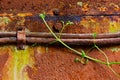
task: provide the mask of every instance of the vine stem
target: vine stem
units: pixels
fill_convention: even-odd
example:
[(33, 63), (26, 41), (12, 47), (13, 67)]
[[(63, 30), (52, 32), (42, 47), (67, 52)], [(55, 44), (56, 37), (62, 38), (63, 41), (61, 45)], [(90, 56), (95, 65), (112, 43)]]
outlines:
[[(84, 58), (91, 60), (95, 62), (96, 62), (106, 65), (114, 74), (120, 78), (120, 75), (113, 70), (110, 65), (115, 64), (120, 64), (120, 62), (109, 62), (109, 60), (107, 56), (98, 46), (94, 45), (94, 47), (98, 49), (102, 54), (103, 52), (103, 54), (106, 58), (106, 62), (103, 61), (95, 58), (89, 57), (91, 56), (84, 55)], [(78, 55), (82, 56), (82, 53), (72, 48), (66, 44), (58, 37), (57, 36), (51, 29), (45, 20), (45, 15), (43, 14), (38, 15), (40, 16), (48, 29), (54, 37), (55, 37), (56, 41), (60, 42), (61, 44), (70, 50), (74, 52)]]
[[(51, 34), (57, 39), (55, 40), (59, 42), (67, 48), (76, 53), (76, 54), (81, 56), (82, 54), (82, 53), (72, 48), (66, 44), (59, 38), (56, 36), (56, 35), (51, 29), (45, 20), (45, 19), (41, 14), (40, 16), (48, 29), (51, 33)], [(89, 56), (85, 55), (85, 59), (86, 58), (93, 61), (98, 62), (102, 64), (108, 65), (107, 64), (107, 63), (103, 61), (93, 58)]]
[(61, 38), (62, 33), (66, 26), (64, 23), (65, 22), (62, 22), (62, 26), (63, 26), (60, 32), (59, 38)]
[(110, 64), (109, 60), (106, 54), (105, 55), (105, 51), (104, 53), (96, 44), (94, 44), (95, 48), (99, 50), (97, 51), (99, 51), (105, 56), (107, 65), (108, 67)]

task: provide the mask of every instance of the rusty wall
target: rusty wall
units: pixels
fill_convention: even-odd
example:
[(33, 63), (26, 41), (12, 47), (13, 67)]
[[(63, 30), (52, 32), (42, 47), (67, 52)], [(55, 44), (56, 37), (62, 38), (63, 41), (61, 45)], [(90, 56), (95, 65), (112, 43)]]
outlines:
[[(11, 0), (0, 0), (0, 31), (3, 32), (15, 32), (18, 26), (22, 26), (25, 28), (26, 32), (49, 32), (43, 22), (38, 15), (45, 12), (47, 15), (46, 21), (50, 26), (53, 31), (58, 33), (61, 29), (62, 25), (61, 21), (71, 21), (75, 24), (74, 25), (68, 26), (64, 31), (64, 33), (75, 33), (75, 34), (79, 33), (83, 34), (84, 33), (115, 33), (120, 31), (120, 1), (118, 0)], [(62, 46), (54, 45), (55, 46), (49, 45), (42, 45), (32, 46), (35, 44), (27, 46), (26, 46), (25, 50), (17, 50), (15, 45), (1, 45), (0, 48), (0, 80), (119, 80), (119, 78), (108, 68), (104, 65), (96, 63), (89, 61), (88, 64), (84, 65), (80, 63), (75, 63), (74, 60), (76, 58), (80, 58), (80, 56), (76, 55), (71, 51)], [(119, 45), (115, 46), (111, 46), (107, 45), (109, 46), (102, 46), (100, 47), (106, 54), (109, 57), (110, 61), (120, 61), (119, 55), (120, 51), (120, 47)], [(102, 60), (105, 60), (104, 56), (98, 51), (94, 48), (92, 51), (87, 54), (91, 56)], [(71, 46), (74, 48), (78, 50), (79, 51), (83, 50), (86, 52), (92, 47), (90, 46)], [(118, 73), (120, 73), (120, 65), (112, 65), (112, 68)], [(56, 12), (57, 10), (57, 14), (56, 16)]]

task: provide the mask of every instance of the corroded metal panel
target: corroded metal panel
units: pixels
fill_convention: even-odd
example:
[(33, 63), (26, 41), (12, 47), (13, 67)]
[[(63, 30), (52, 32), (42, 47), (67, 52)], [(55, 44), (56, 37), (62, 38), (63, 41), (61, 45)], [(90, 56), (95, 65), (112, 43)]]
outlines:
[[(120, 32), (120, 0), (10, 0), (0, 0), (0, 31), (3, 32), (11, 32), (16, 31), (18, 26), (23, 26), (28, 33), (31, 32), (49, 32), (48, 30), (42, 21), (39, 16), (39, 13), (46, 13), (47, 15), (46, 20), (50, 27), (54, 32), (59, 33), (62, 27), (62, 22), (60, 21), (68, 22), (66, 21), (71, 21), (75, 24), (70, 26), (69, 26), (62, 32), (66, 33), (85, 34), (91, 33), (89, 34), (96, 33), (115, 33)], [(15, 45), (1, 45), (0, 48), (0, 80), (119, 80), (119, 78), (115, 75), (104, 65), (99, 64), (91, 61), (86, 65), (84, 65), (80, 63), (75, 63), (74, 60), (77, 56), (78, 59), (81, 56), (76, 55), (71, 51), (62, 46), (54, 45), (55, 46), (42, 45), (34, 44), (25, 47), (25, 50), (17, 50)], [(107, 45), (109, 46), (102, 46), (101, 48), (106, 54), (109, 57), (110, 61), (120, 61), (120, 57), (119, 55), (120, 51), (120, 47), (119, 45), (115, 46), (111, 46)], [(92, 51), (87, 54), (95, 58), (105, 61), (105, 59), (103, 55), (99, 54), (100, 52), (95, 49), (92, 50)], [(71, 46), (73, 47), (77, 50), (79, 51), (84, 50), (85, 52), (89, 51), (91, 47), (87, 46)], [(116, 72), (120, 73), (120, 69), (119, 65), (112, 65), (112, 67)], [(16, 38), (11, 38), (13, 43), (14, 42), (16, 41)], [(15, 37), (16, 32), (9, 35)], [(2, 41), (5, 42), (4, 38)]]

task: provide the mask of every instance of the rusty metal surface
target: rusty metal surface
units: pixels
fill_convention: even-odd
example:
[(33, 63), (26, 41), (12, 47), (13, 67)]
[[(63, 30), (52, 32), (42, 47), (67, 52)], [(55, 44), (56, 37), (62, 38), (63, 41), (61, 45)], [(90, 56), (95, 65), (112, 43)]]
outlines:
[[(67, 22), (65, 21), (79, 22), (80, 22), (82, 18), (87, 17), (94, 17), (92, 18), (97, 17), (95, 18), (100, 17), (106, 17), (111, 18), (116, 16), (120, 17), (120, 14), (119, 13), (113, 14), (108, 14), (110, 13), (106, 14), (102, 13), (104, 14), (89, 14), (75, 15), (76, 14), (70, 15), (56, 15), (58, 16), (52, 15), (46, 15), (45, 20), (48, 21), (54, 21), (52, 22), (62, 21)], [(40, 21), (42, 22), (41, 17), (40, 19), (39, 14), (32, 16), (26, 16), (25, 19), (27, 20)]]
[[(38, 33), (31, 32), (27, 32), (22, 28), (19, 29), (21, 30), (17, 29), (19, 30), (15, 33), (16, 32), (4, 32), (0, 33), (1, 37), (0, 40), (2, 41), (0, 42), (1, 44), (6, 43), (17, 43), (18, 49), (24, 49), (25, 47), (26, 41), (27, 43), (28, 44), (32, 44), (36, 43), (43, 44), (50, 44), (52, 42), (56, 41), (56, 40), (52, 34), (50, 33), (44, 33), (36, 32)], [(115, 44), (119, 45), (120, 43), (120, 38), (119, 40), (120, 34), (119, 32), (115, 33), (108, 33), (96, 34), (96, 37), (93, 37), (93, 34), (73, 34), (63, 33), (61, 36), (61, 40), (67, 44), (70, 45), (91, 45), (95, 44), (100, 45), (115, 45)], [(57, 36), (61, 35), (59, 34), (61, 33), (56, 33)], [(14, 42), (13, 40), (14, 38)]]
[[(64, 30), (64, 33), (95, 33), (93, 32), (100, 33), (112, 33), (119, 32), (120, 30), (120, 26), (119, 26), (120, 21), (119, 16), (120, 14), (118, 13), (113, 14), (107, 13), (108, 14), (103, 13), (105, 14), (94, 14), (78, 15), (72, 14), (74, 15), (57, 15), (59, 16), (51, 15), (47, 15), (46, 20), (47, 22), (53, 30), (53, 32), (55, 28), (58, 32), (61, 30), (62, 26), (61, 20), (62, 21), (64, 22), (71, 21), (75, 24), (68, 27)], [(45, 26), (39, 16), (39, 14), (35, 15), (28, 13), (31, 15), (28, 15), (24, 13), (25, 14), (20, 14), (25, 16), (23, 16), (14, 15), (13, 14), (8, 16), (9, 15), (2, 15), (1, 17), (2, 21), (0, 25), (1, 26), (0, 29), (2, 31), (16, 31), (17, 26), (24, 26), (29, 33), (29, 31), (34, 32), (48, 32), (47, 28)]]
[(15, 13), (13, 14), (25, 12), (30, 12), (34, 14), (37, 14), (43, 12), (43, 11), (49, 14), (52, 14), (52, 11), (55, 10), (56, 10), (56, 7), (60, 12), (60, 14), (94, 14), (109, 13), (119, 13), (120, 9), (120, 3), (119, 5), (120, 1), (118, 0), (113, 0), (115, 1), (111, 0), (80, 0), (82, 1), (76, 0), (58, 0), (60, 1), (52, 0), (53, 1), (41, 0), (42, 1), (38, 0), (31, 1), (25, 0), (18, 0), (22, 3), (18, 3), (17, 1), (14, 1), (4, 0), (0, 2), (1, 6), (0, 14), (1, 13), (5, 13), (3, 12), (10, 13)]
[[(62, 33), (61, 36), (61, 38), (65, 38), (72, 39), (72, 38), (83, 39), (87, 38), (91, 39), (95, 38), (93, 36), (93, 34), (78, 34), (66, 33)], [(54, 37), (51, 33), (41, 32), (26, 32), (26, 37), (35, 37), (48, 38), (53, 38)], [(106, 33), (96, 34), (96, 38), (95, 36), (96, 39), (103, 38), (113, 38), (120, 37), (120, 32), (116, 32), (118, 33)], [(4, 37), (16, 37), (16, 34), (18, 33), (14, 32), (0, 32), (0, 36), (1, 38)], [(59, 33), (54, 33), (58, 36), (61, 34)]]
[[(100, 47), (106, 54), (109, 57), (110, 61), (120, 61), (120, 55), (119, 57), (120, 49), (120, 45), (119, 47), (120, 40), (119, 36), (120, 28), (120, 0), (10, 0), (1, 0), (0, 3), (0, 36), (1, 38), (0, 43), (17, 43), (17, 36), (15, 31), (16, 31), (18, 26), (24, 26), (26, 33), (26, 40), (24, 40), (24, 41), (32, 43), (36, 42), (41, 43), (48, 43), (55, 40), (39, 17), (39, 13), (41, 13), (45, 12), (47, 15), (46, 20), (52, 30), (59, 36), (59, 33), (62, 27), (62, 25), (61, 20), (65, 22), (69, 20), (75, 23), (72, 25), (68, 27), (64, 30), (61, 38), (64, 42), (72, 44), (92, 44), (96, 42), (96, 44), (117, 44), (117, 46), (106, 47), (104, 46)], [(71, 51), (67, 49), (62, 46), (55, 45), (55, 46), (45, 46), (40, 45), (35, 47), (28, 46), (27, 45), (25, 50), (18, 50), (17, 51), (16, 46), (10, 45), (12, 46), (6, 45), (8, 46), (1, 45), (0, 50), (0, 62), (1, 60), (0, 69), (0, 80), (56, 80), (110, 80), (119, 80), (119, 78), (114, 75), (106, 66), (95, 63), (90, 61), (87, 65), (83, 65), (79, 63), (75, 63), (74, 60), (79, 55), (74, 55)], [(92, 56), (92, 57), (106, 61), (103, 55), (98, 53), (101, 53), (95, 49), (93, 49), (88, 55)], [(86, 52), (91, 48), (87, 46), (76, 46), (78, 47), (71, 46), (74, 48), (79, 51), (83, 50)], [(118, 65), (113, 65), (111, 67), (120, 74), (120, 66)], [(97, 39), (93, 39), (92, 33), (96, 33), (98, 34), (96, 38)], [(21, 39), (25, 38), (25, 34)], [(35, 32), (36, 33), (31, 33), (31, 32)], [(2, 33), (5, 32), (7, 33)], [(70, 54), (65, 54), (68, 53)]]
[[(61, 21), (68, 22), (66, 21), (71, 21), (75, 24), (67, 27), (66, 28), (63, 32), (66, 33), (74, 33), (76, 34), (83, 33), (81, 34), (86, 33), (115, 33), (120, 31), (120, 20), (118, 15), (114, 16), (87, 16), (81, 17), (83, 16), (79, 16), (71, 15), (73, 16), (68, 15), (58, 16), (50, 16), (50, 15), (46, 17), (46, 20), (47, 22), (53, 30), (55, 33), (56, 31), (59, 32), (61, 30), (62, 26), (62, 25)], [(3, 27), (2, 28), (2, 23), (1, 26), (1, 31), (5, 31), (9, 32), (9, 31), (11, 32), (16, 31), (16, 27), (19, 26), (24, 26), (26, 30), (26, 31), (35, 32), (49, 32), (48, 30), (43, 23), (39, 16), (38, 15), (36, 16), (30, 16), (26, 17), (22, 18), (24, 17), (18, 19), (17, 17), (13, 17), (15, 18), (10, 20), (13, 20), (11, 21)], [(8, 18), (10, 19), (9, 16)]]
[[(30, 44), (38, 43), (41, 44), (51, 44), (49, 43), (53, 42), (57, 40), (55, 38), (51, 38), (39, 37), (27, 37), (25, 36), (25, 32), (22, 31), (21, 33), (21, 31), (17, 33), (17, 37), (11, 37), (13, 38), (10, 37), (0, 38), (0, 42), (1, 44), (6, 43), (17, 43), (18, 47), (18, 49), (24, 49), (24, 47), (25, 43)], [(113, 36), (115, 37), (113, 38), (109, 37), (105, 38), (107, 36), (104, 37), (103, 35), (103, 38), (99, 38), (95, 39), (91, 37), (90, 39), (88, 38), (80, 39), (82, 38), (73, 38), (75, 39), (71, 38), (65, 38), (61, 39), (63, 38), (60, 39), (65, 43), (69, 45), (93, 45), (94, 43), (98, 45), (116, 45), (114, 44), (119, 45), (120, 43), (120, 38), (118, 37)]]
[[(94, 45), (94, 43), (97, 45), (103, 45), (101, 46), (106, 45), (119, 45), (120, 43), (120, 38), (108, 38), (106, 39), (61, 39), (63, 42), (69, 45)], [(35, 43), (46, 44), (50, 44), (51, 42), (57, 41), (53, 38), (48, 38), (50, 39), (46, 38), (34, 38), (30, 37), (30, 39), (28, 36), (27, 41), (27, 43)], [(58, 42), (56, 42), (56, 43), (57, 43)]]
[(18, 28), (17, 33), (17, 38), (16, 36), (17, 40), (16, 43), (17, 41), (17, 48), (21, 50), (23, 49), (24, 50), (25, 49), (26, 39), (26, 33), (24, 29), (22, 28), (19, 30)]

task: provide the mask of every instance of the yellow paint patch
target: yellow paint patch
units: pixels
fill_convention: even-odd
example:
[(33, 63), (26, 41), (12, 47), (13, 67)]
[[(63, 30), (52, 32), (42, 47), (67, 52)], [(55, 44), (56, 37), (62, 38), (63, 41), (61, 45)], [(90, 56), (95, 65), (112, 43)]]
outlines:
[(109, 32), (115, 33), (116, 32), (120, 31), (120, 23), (113, 21), (114, 22), (110, 22), (109, 27)]
[(4, 67), (3, 72), (2, 79), (5, 80), (30, 80), (29, 76), (28, 78), (28, 73), (26, 71), (26, 67), (28, 66), (32, 68), (35, 66), (33, 66), (34, 64), (34, 58), (33, 57), (34, 53), (34, 49), (29, 48), (29, 47), (24, 50), (18, 50), (14, 47), (10, 47), (12, 48), (8, 48), (9, 57)]

